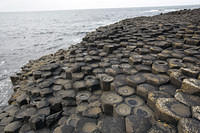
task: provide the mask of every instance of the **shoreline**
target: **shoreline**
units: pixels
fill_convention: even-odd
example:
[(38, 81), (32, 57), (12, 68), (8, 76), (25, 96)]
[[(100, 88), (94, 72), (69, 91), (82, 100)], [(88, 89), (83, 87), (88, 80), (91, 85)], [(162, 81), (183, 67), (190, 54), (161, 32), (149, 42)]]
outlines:
[(8, 132), (33, 132), (37, 131), (61, 133), (65, 132), (92, 133), (117, 133), (146, 132), (151, 133), (160, 131), (170, 133), (200, 132), (200, 28), (200, 9), (176, 11), (150, 17), (138, 17), (123, 20), (113, 24), (98, 28), (94, 31), (87, 34), (80, 43), (71, 46), (66, 50), (60, 50), (53, 54), (47, 55), (35, 60), (30, 61), (26, 65), (22, 67), (22, 71), (11, 77), (14, 92), (9, 101), (9, 105), (0, 109), (0, 131)]

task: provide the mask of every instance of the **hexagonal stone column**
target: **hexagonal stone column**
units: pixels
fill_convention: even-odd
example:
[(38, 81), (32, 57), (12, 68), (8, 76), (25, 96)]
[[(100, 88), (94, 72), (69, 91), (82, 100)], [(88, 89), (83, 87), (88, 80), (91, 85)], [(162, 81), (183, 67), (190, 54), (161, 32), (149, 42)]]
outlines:
[(192, 117), (195, 118), (200, 121), (200, 106), (193, 106), (192, 109)]
[(158, 117), (160, 119), (164, 121), (169, 122), (173, 124), (175, 123), (182, 118), (186, 117), (190, 117), (191, 115), (190, 108), (187, 106), (177, 101), (176, 99), (172, 98), (159, 98), (156, 103), (156, 114)]
[(200, 80), (194, 79), (184, 79), (182, 83), (181, 90), (181, 91), (186, 93), (191, 94), (195, 93), (200, 92)]
[(183, 118), (179, 121), (178, 126), (178, 133), (199, 133), (200, 131), (200, 122), (197, 120), (190, 118)]
[(100, 77), (100, 83), (101, 89), (105, 91), (109, 91), (111, 88), (111, 82), (113, 82), (114, 78), (108, 75), (104, 74), (101, 76)]
[(161, 122), (157, 121), (153, 124), (153, 125), (151, 129), (147, 131), (149, 132), (147, 133), (176, 133), (176, 128), (166, 123)]
[(116, 105), (117, 104), (121, 103), (123, 99), (122, 97), (113, 92), (109, 91), (110, 92), (104, 92), (101, 97), (101, 99), (103, 111), (106, 115), (113, 115), (113, 112), (114, 108)]
[(155, 61), (152, 66), (152, 72), (157, 74), (158, 73), (166, 73), (168, 69), (168, 63), (164, 61), (158, 60), (159, 61)]
[(102, 121), (102, 133), (125, 133), (125, 122), (123, 117), (115, 117), (105, 116)]
[(187, 94), (181, 92), (177, 92), (175, 95), (175, 99), (176, 99), (180, 102), (186, 105), (191, 106), (198, 106), (199, 105), (200, 107), (200, 97), (198, 96)]

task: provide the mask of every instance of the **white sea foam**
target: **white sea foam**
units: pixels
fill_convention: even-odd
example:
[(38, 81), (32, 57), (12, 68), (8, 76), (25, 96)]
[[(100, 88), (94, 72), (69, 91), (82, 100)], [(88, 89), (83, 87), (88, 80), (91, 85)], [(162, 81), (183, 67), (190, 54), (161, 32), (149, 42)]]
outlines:
[(144, 12), (151, 12), (149, 13), (156, 12), (160, 12), (160, 10), (152, 9), (154, 10), (149, 10)]

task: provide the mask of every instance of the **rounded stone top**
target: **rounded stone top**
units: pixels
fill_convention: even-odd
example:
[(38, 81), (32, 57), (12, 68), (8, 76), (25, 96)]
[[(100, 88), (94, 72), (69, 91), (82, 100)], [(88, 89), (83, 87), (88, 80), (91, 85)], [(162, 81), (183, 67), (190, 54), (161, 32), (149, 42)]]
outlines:
[(156, 103), (157, 111), (158, 111), (160, 116), (164, 116), (159, 118), (166, 120), (164, 121), (167, 121), (172, 122), (172, 123), (177, 121), (181, 119), (182, 118), (186, 117), (190, 117), (191, 116), (191, 112), (189, 107), (177, 101), (176, 99), (172, 98), (161, 98), (157, 99)]
[(104, 92), (101, 97), (101, 101), (106, 104), (114, 104), (122, 102), (123, 98), (115, 93), (116, 92)]

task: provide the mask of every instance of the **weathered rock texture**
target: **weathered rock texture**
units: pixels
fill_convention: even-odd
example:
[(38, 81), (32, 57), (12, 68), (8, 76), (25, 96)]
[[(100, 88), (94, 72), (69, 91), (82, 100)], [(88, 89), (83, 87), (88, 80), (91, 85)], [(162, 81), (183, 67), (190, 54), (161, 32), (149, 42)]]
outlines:
[(48, 55), (34, 61), (31, 61), (23, 67), (21, 72), (12, 77), (14, 93), (9, 101), (9, 106), (0, 108), (0, 131), (8, 133), (74, 133), (156, 133), (173, 133), (177, 132), (182, 133), (195, 133), (200, 132), (200, 112), (199, 108), (200, 104), (200, 19), (200, 8), (193, 10), (184, 10), (151, 17), (140, 17), (131, 19), (127, 19), (111, 25), (99, 28), (95, 31), (90, 33), (78, 44), (72, 46), (67, 50), (60, 50), (54, 54)]

